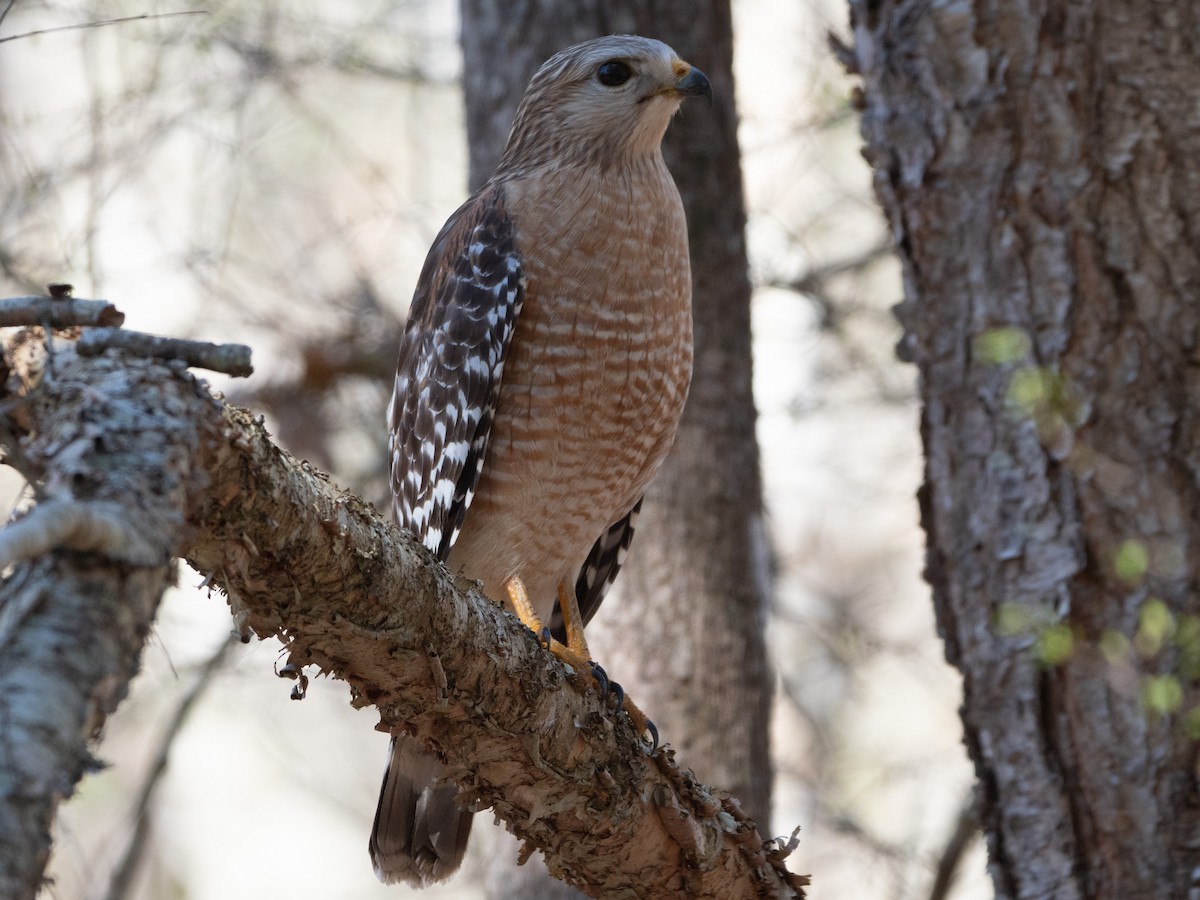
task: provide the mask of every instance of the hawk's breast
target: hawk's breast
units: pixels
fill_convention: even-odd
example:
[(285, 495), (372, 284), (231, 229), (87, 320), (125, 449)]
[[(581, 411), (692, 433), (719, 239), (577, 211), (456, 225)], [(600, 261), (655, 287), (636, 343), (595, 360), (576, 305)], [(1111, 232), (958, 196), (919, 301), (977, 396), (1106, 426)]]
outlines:
[(507, 358), (486, 459), (473, 502), (449, 561), (451, 567), (483, 581), (490, 596), (502, 597), (504, 579), (521, 576), (540, 615), (549, 618), (559, 580), (574, 577), (595, 540), (639, 500), (673, 442), (690, 380), (692, 358), (691, 289), (686, 227), (678, 193), (660, 158), (638, 167), (613, 171), (564, 171), (518, 180), (504, 187), (525, 279), (525, 298)]

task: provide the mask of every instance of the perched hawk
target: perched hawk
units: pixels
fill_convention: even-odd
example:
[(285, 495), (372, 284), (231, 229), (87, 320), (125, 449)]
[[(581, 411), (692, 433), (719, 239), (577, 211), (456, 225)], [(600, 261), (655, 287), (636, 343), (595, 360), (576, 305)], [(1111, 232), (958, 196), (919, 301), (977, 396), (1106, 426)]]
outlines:
[[(482, 582), (487, 595), (503, 600), (539, 634), (545, 621), (565, 626), (569, 651), (587, 660), (581, 625), (595, 612), (624, 558), (641, 498), (674, 440), (689, 384), (692, 361), (691, 280), (682, 200), (661, 156), (660, 142), (683, 97), (712, 94), (708, 79), (661, 42), (636, 36), (611, 36), (572, 46), (549, 59), (531, 80), (497, 171), (446, 223), (430, 249), (416, 289), (402, 342), (390, 411), (391, 480), (395, 516), (453, 571)], [(456, 786), (440, 781), (444, 768), (411, 738), (394, 736), (369, 848), (379, 878), (422, 886), (453, 874), (465, 851), (471, 815), (455, 804)]]

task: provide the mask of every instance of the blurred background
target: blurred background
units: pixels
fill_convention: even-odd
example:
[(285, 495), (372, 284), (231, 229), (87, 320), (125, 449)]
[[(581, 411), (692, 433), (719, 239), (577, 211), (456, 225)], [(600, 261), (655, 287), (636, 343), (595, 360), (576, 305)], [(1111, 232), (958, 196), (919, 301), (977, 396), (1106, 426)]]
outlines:
[[(257, 373), (247, 381), (209, 380), (232, 401), (265, 413), (275, 439), (386, 510), (384, 413), (399, 330), (424, 254), (441, 224), (468, 193), (457, 3), (446, 0), (216, 2), (202, 15), (168, 16), (20, 37), (25, 32), (194, 8), (157, 2), (23, 2), (0, 5), (0, 294), (42, 293), (47, 282), (74, 283), (77, 296), (112, 300), (135, 329), (252, 345)], [(899, 330), (888, 310), (902, 295), (884, 224), (874, 204), (851, 101), (854, 84), (831, 54), (826, 35), (846, 31), (846, 9), (836, 0), (733, 2), (735, 61), (752, 273), (757, 424), (775, 579), (767, 634), (776, 683), (772, 730), (775, 782), (772, 833), (803, 827), (790, 869), (813, 874), (812, 898), (984, 898), (992, 895), (970, 816), (971, 771), (960, 741), (958, 681), (943, 660), (924, 583), (915, 493), (921, 472), (913, 369), (894, 359)], [(144, 655), (144, 669), (97, 751), (109, 768), (84, 780), (62, 812), (47, 898), (339, 898), (416, 896), (375, 882), (365, 850), (387, 744), (371, 712), (350, 710), (344, 684), (318, 680), (301, 703), (288, 700), (291, 684), (272, 677), (278, 644), (228, 645), (229, 619), (223, 599), (195, 588), (201, 577), (183, 567)], [(477, 898), (486, 860), (471, 859), (461, 876), (423, 896)], [(5, 473), (0, 502), (18, 502), (23, 486)], [(943, 891), (938, 871), (958, 859), (955, 883)], [(123, 867), (131, 874), (116, 892), (112, 875)], [(139, 799), (165, 761), (154, 791)]]

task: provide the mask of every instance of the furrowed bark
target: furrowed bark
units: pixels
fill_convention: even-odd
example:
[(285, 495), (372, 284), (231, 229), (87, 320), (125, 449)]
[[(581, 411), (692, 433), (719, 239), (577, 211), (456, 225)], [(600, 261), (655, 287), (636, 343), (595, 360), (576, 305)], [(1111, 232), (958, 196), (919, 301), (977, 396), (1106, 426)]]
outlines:
[(963, 674), (965, 738), (979, 777), (981, 811), (997, 898), (1195, 897), (1200, 887), (1196, 770), (1200, 712), (1200, 512), (1197, 338), (1200, 333), (1200, 168), (1196, 154), (1200, 4), (1097, 0), (1087, 3), (914, 2), (852, 0), (853, 66), (863, 77), (862, 130), (878, 196), (891, 224), (905, 279), (903, 353), (920, 368), (926, 471), (919, 501), (928, 541), (927, 575), (948, 660)]

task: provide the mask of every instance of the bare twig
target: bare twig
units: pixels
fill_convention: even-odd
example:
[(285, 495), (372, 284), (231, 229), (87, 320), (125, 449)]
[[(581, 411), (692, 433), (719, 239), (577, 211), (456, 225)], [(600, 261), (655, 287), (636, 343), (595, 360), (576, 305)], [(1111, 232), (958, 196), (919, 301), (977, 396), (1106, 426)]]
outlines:
[[(208, 10), (197, 10), (195, 11), (184, 11), (156, 14), (143, 14), (62, 26), (40, 29), (0, 38), (1, 43), (58, 32), (81, 30), (102, 27), (134, 21), (198, 15), (208, 15)], [(13, 5), (10, 1), (9, 8)], [(0, 16), (0, 22), (4, 17)]]
[(979, 831), (981, 826), (978, 799), (972, 795), (966, 799), (955, 822), (954, 828), (938, 861), (935, 878), (929, 894), (929, 900), (943, 900), (947, 897), (956, 877), (964, 854)]
[(860, 74), (854, 53), (853, 48), (831, 29), (826, 34), (826, 42), (833, 55), (849, 75), (856, 75)]
[(240, 643), (236, 635), (230, 635), (201, 667), (188, 691), (181, 699), (161, 739), (153, 761), (147, 773), (134, 808), (134, 830), (125, 853), (115, 869), (105, 894), (106, 900), (122, 900), (127, 896), (145, 849), (145, 840), (149, 827), (149, 808), (155, 790), (167, 768), (171, 749), (191, 710), (212, 682), (214, 676), (222, 667), (231, 648)]
[(78, 352), (83, 356), (95, 356), (111, 348), (120, 349), (143, 357), (167, 360), (182, 360), (189, 366), (220, 372), (236, 377), (246, 377), (253, 373), (250, 347), (238, 344), (220, 344), (191, 340), (168, 338), (124, 329), (102, 328), (85, 332), (78, 344)]
[(46, 325), (56, 328), (64, 328), (74, 326), (97, 326), (120, 327), (126, 316), (108, 301), (40, 296), (25, 296), (0, 300), (0, 326)]
[(862, 269), (892, 252), (893, 247), (890, 241), (881, 241), (855, 255), (814, 267), (792, 280), (776, 280), (768, 281), (766, 286), (777, 287), (801, 293), (819, 292), (825, 283), (836, 276)]

